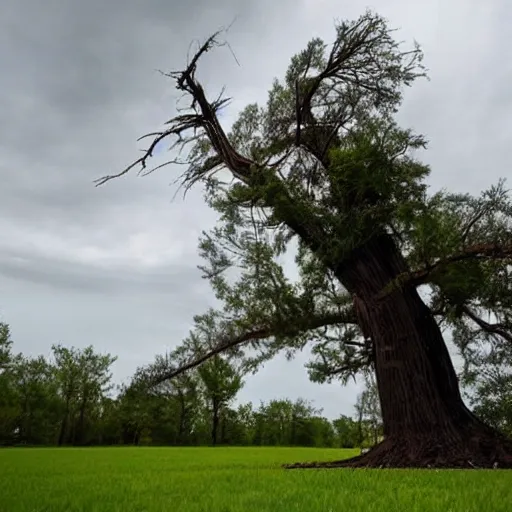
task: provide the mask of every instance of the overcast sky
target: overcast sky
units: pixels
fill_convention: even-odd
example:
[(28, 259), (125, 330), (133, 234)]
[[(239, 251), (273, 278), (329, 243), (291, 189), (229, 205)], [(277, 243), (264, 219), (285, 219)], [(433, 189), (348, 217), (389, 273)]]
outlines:
[[(264, 99), (273, 78), (283, 74), (290, 57), (315, 35), (332, 41), (334, 18), (357, 18), (368, 5), (388, 18), (399, 31), (398, 38), (422, 43), (431, 81), (417, 84), (407, 95), (400, 122), (428, 135), (431, 147), (424, 157), (434, 168), (430, 182), (435, 189), (444, 187), (477, 193), (509, 173), (512, 107), (512, 63), (506, 50), (512, 46), (512, 5), (508, 0), (378, 1), (302, 0), (214, 1), (125, 0), (119, 2), (99, 0), (4, 0), (1, 5), (0, 30), (0, 319), (10, 324), (18, 352), (47, 355), (53, 342), (83, 347), (89, 344), (118, 356), (113, 372), (118, 383), (128, 378), (135, 368), (179, 343), (192, 326), (192, 317), (214, 304), (212, 295), (197, 269), (197, 238), (202, 229), (212, 226), (216, 218), (202, 202), (200, 191), (172, 201), (176, 171), (172, 167), (145, 178), (130, 176), (94, 189), (93, 179), (119, 170), (138, 155), (137, 137), (156, 128), (172, 116), (176, 98), (172, 84), (155, 71), (182, 68), (191, 43), (234, 21), (228, 38), (240, 66), (226, 49), (217, 50), (200, 69), (205, 86), (214, 94), (224, 85), (235, 100), (225, 119), (228, 124), (245, 103)], [(248, 380), (239, 401), (301, 396), (313, 400), (330, 417), (351, 412), (358, 388), (310, 384), (303, 366), (307, 353), (291, 363), (277, 358)]]

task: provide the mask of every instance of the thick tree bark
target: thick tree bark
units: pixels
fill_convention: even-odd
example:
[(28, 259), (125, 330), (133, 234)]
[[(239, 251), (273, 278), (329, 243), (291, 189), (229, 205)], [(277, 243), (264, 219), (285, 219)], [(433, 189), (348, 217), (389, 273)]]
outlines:
[[(383, 298), (377, 300), (378, 293), (394, 279), (408, 270), (405, 260), (389, 235), (381, 235), (354, 252), (348, 262), (333, 271), (346, 288), (358, 297), (361, 321), (374, 341), (376, 374), (381, 404), (385, 440), (366, 454), (349, 461), (340, 461), (329, 466), (448, 467), (512, 467), (512, 442), (482, 422), (465, 406), (460, 393), (457, 376), (441, 332), (432, 313), (413, 286), (393, 290)], [(318, 467), (318, 465), (300, 465), (297, 467)]]

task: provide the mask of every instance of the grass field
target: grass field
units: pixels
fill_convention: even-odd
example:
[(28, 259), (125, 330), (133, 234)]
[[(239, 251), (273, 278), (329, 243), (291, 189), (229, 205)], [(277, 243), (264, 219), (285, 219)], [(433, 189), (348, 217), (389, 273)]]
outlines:
[[(317, 511), (328, 512), (332, 511), (475, 512), (512, 511), (512, 472), (501, 471), (319, 470), (281, 470), (280, 463), (304, 460), (326, 460), (340, 458), (340, 450), (287, 448), (129, 448), (42, 449), (0, 449), (0, 512), (100, 511), (139, 512), (194, 512)], [(341, 456), (350, 456), (354, 452), (344, 451)]]

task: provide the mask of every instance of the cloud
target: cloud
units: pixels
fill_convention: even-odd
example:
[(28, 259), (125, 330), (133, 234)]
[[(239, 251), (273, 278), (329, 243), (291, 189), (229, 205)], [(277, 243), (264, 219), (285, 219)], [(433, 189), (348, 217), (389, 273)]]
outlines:
[[(239, 2), (227, 1), (166, 2), (159, 0), (128, 0), (122, 3), (69, 0), (21, 0), (3, 5), (0, 21), (0, 109), (3, 121), (0, 127), (0, 313), (11, 325), (19, 349), (31, 353), (46, 353), (54, 341), (77, 346), (94, 345), (119, 356), (114, 375), (121, 381), (137, 367), (178, 342), (191, 328), (192, 316), (214, 304), (214, 299), (197, 270), (197, 236), (216, 221), (205, 205), (200, 190), (193, 190), (186, 200), (172, 198), (176, 189), (171, 184), (181, 170), (172, 167), (142, 179), (131, 175), (97, 189), (92, 180), (122, 168), (137, 156), (142, 146), (134, 141), (141, 135), (158, 127), (173, 115), (177, 96), (170, 82), (156, 71), (181, 68), (197, 42), (236, 19), (229, 32), (230, 46), (211, 53), (201, 66), (200, 76), (212, 97), (226, 84), (227, 94), (235, 99), (222, 121), (228, 123), (247, 102), (264, 101), (273, 77), (283, 74), (290, 56), (314, 36), (332, 39), (334, 18), (355, 18), (367, 7), (365, 2), (321, 0)], [(476, 192), (507, 174), (510, 102), (509, 88), (512, 66), (501, 54), (511, 41), (506, 22), (512, 10), (505, 0), (478, 1), (458, 0), (417, 4), (400, 0), (375, 1), (373, 6), (399, 28), (402, 39), (423, 42), (432, 81), (419, 84), (407, 94), (400, 121), (428, 135), (432, 149), (424, 157), (433, 167), (432, 187), (446, 186)], [(240, 397), (244, 400), (268, 399), (277, 395), (312, 397), (328, 416), (351, 412), (356, 387), (322, 386), (309, 383), (302, 366), (308, 354), (302, 354), (291, 364), (280, 358), (266, 365), (260, 374), (250, 378)], [(166, 157), (162, 146), (157, 159)]]

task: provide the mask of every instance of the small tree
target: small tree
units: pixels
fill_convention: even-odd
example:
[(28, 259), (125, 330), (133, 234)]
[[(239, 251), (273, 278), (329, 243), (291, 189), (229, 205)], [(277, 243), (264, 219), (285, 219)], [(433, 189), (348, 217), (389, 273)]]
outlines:
[(355, 407), (357, 418), (359, 436), (359, 446), (363, 446), (367, 441), (372, 445), (376, 445), (379, 441), (382, 434), (382, 418), (380, 409), (380, 405), (377, 386), (374, 378), (372, 374), (365, 375), (365, 389), (358, 395)]
[(360, 447), (360, 432), (358, 422), (353, 420), (353, 418), (343, 415), (333, 421), (333, 426), (335, 430), (337, 437), (338, 446), (342, 448), (354, 448), (359, 445)]
[(14, 440), (14, 432), (16, 421), (20, 413), (15, 386), (15, 381), (13, 371), (13, 364), (18, 358), (12, 354), (12, 343), (10, 328), (8, 324), (0, 322), (0, 420), (0, 444), (11, 444)]
[(220, 356), (215, 356), (199, 368), (199, 374), (204, 387), (204, 392), (210, 407), (211, 415), (211, 442), (213, 446), (217, 445), (221, 412), (235, 397), (243, 385), (242, 378), (234, 366)]

